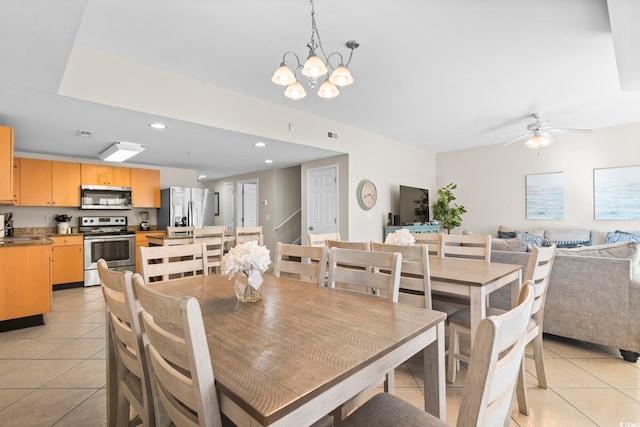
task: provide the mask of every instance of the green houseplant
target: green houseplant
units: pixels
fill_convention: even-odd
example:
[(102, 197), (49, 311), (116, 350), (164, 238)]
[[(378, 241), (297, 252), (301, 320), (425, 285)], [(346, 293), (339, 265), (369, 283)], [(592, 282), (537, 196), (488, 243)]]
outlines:
[(464, 206), (452, 202), (457, 199), (452, 192), (458, 187), (455, 183), (450, 183), (438, 190), (438, 196), (437, 200), (433, 206), (433, 215), (434, 219), (440, 221), (443, 228), (447, 229), (447, 233), (449, 234), (451, 230), (461, 225), (462, 221), (461, 215), (467, 212)]

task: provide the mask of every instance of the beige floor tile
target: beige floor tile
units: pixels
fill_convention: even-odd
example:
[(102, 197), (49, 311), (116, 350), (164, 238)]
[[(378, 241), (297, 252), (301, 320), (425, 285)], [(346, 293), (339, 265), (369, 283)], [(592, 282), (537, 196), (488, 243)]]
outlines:
[(0, 410), (1, 410), (12, 404), (21, 398), (35, 390), (33, 389), (0, 389)]
[(462, 398), (463, 388), (456, 387), (454, 388), (447, 388), (446, 399), (446, 420), (450, 425), (455, 426), (457, 422), (459, 410)]
[(51, 325), (46, 324), (44, 325), (34, 326), (32, 327), (19, 329), (11, 331), (4, 332), (0, 334), (3, 340), (7, 339), (34, 338), (38, 337), (43, 334), (47, 332), (51, 327)]
[(527, 390), (528, 403), (529, 409), (529, 415), (526, 416), (518, 412), (517, 402), (513, 406), (512, 417), (520, 427), (538, 427), (542, 426), (547, 427), (588, 426), (597, 426), (591, 420), (551, 389), (540, 389), (536, 388)]
[(39, 338), (78, 338), (96, 329), (100, 329), (100, 325), (98, 325), (91, 323), (83, 324), (85, 323), (71, 323), (65, 324), (55, 325), (49, 328), (46, 332), (42, 334)]
[(106, 315), (104, 311), (105, 310), (101, 311), (94, 312), (80, 319), (76, 320), (76, 322), (97, 323), (102, 323), (102, 324), (106, 323)]
[(105, 360), (106, 358), (106, 348), (103, 348), (103, 349), (90, 356), (89, 359), (98, 359)]
[(39, 387), (60, 375), (80, 362), (80, 360), (34, 360), (26, 363), (7, 373), (0, 377), (0, 388), (35, 388)]
[(37, 338), (33, 339), (30, 339), (4, 349), (0, 349), (0, 359), (34, 359), (63, 345), (69, 341), (68, 339), (42, 339)]
[(103, 360), (85, 360), (71, 368), (42, 386), (42, 388), (100, 388), (106, 384), (106, 362)]
[(417, 388), (418, 384), (417, 384), (415, 379), (406, 363), (404, 363), (395, 369), (395, 388), (405, 388), (410, 387)]
[(395, 395), (422, 410), (424, 410), (424, 395), (422, 391), (418, 388), (397, 388), (395, 394)]
[(619, 391), (630, 397), (638, 402), (640, 402), (640, 388), (620, 388)]
[[(0, 424), (4, 427), (43, 427), (52, 425), (67, 413), (86, 399), (86, 398), (95, 391), (88, 389), (66, 390), (62, 391), (53, 389), (48, 390), (40, 389), (35, 391), (6, 408), (0, 412)], [(97, 414), (96, 417), (101, 416)]]
[(613, 357), (610, 353), (603, 351), (598, 347), (588, 343), (550, 335), (545, 335), (544, 344), (545, 349), (547, 349), (565, 358), (586, 358)]
[[(88, 338), (105, 339), (106, 337), (106, 324), (102, 324), (104, 325), (99, 325), (89, 332), (88, 332), (80, 337), (82, 338)], [(95, 324), (90, 324), (92, 327), (97, 325)]]
[[(22, 365), (29, 362), (28, 360), (21, 360), (15, 359), (17, 360), (5, 359), (0, 359), (0, 376), (12, 370), (13, 370)], [(1, 378), (0, 381), (1, 383)]]
[(37, 358), (41, 359), (84, 359), (88, 358), (105, 347), (105, 339), (82, 339), (74, 339), (59, 347), (54, 350), (42, 355)]
[(561, 388), (556, 390), (560, 395), (599, 426), (637, 426), (640, 422), (640, 403), (617, 390), (613, 389), (590, 389), (586, 388), (578, 389)]
[(55, 424), (54, 427), (75, 427), (84, 426), (101, 427), (107, 425), (106, 414), (106, 390), (103, 389), (96, 392), (66, 415)]
[(27, 340), (27, 338), (19, 337), (14, 337), (10, 338), (3, 333), (2, 338), (0, 341), (0, 350), (6, 349), (18, 344)]
[(76, 322), (86, 316), (87, 314), (83, 312), (69, 311), (63, 312), (51, 312), (44, 315), (46, 324), (64, 324), (74, 322)]
[[(549, 387), (608, 387), (610, 386), (588, 372), (565, 359), (549, 359), (545, 361), (545, 368), (547, 379), (547, 383)], [(535, 372), (534, 368), (533, 370), (528, 372)]]
[(634, 364), (617, 359), (573, 359), (572, 362), (609, 385), (615, 388), (622, 387), (640, 387), (640, 370), (635, 368)]

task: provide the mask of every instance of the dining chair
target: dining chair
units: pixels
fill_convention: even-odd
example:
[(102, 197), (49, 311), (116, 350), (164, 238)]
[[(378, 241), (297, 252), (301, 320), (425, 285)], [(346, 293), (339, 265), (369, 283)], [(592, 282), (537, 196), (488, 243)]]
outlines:
[(324, 285), (328, 254), (328, 250), (326, 246), (304, 246), (277, 242), (273, 268), (273, 272), (274, 276), (279, 277), (283, 276), (293, 278), (322, 286)]
[(172, 237), (191, 237), (193, 233), (195, 228), (191, 226), (178, 227), (172, 226), (167, 226), (167, 236)]
[(263, 245), (263, 241), (262, 226), (258, 226), (256, 227), (236, 227), (235, 232), (235, 245), (243, 243), (254, 240), (258, 242), (259, 245)]
[(210, 272), (219, 272), (222, 258), (224, 251), (224, 242), (226, 226), (205, 226), (202, 228), (195, 228), (193, 234), (193, 243), (204, 242), (206, 245), (207, 251), (206, 263)]
[[(533, 355), (539, 388), (547, 388), (546, 374), (544, 365), (543, 344), (543, 330), (544, 308), (549, 279), (555, 256), (556, 246), (549, 247), (533, 247), (522, 281), (533, 282), (534, 290), (534, 300), (531, 318), (528, 325), (526, 344), (533, 341)], [(468, 362), (469, 358), (460, 352), (460, 335), (470, 335), (470, 311), (467, 309), (457, 312), (449, 318), (449, 344), (450, 348), (448, 366), (447, 380), (452, 383), (456, 381), (456, 373), (459, 368), (460, 361)], [(525, 373), (523, 360), (517, 388), (518, 403), (520, 412), (526, 415), (528, 410), (526, 391), (524, 384)], [(487, 316), (494, 315), (501, 315), (505, 310), (487, 307)]]
[[(500, 315), (485, 318), (480, 322), (477, 335), (473, 345), (469, 367), (464, 387), (456, 425), (461, 426), (509, 426), (512, 404), (518, 375), (526, 342), (527, 324), (530, 318), (534, 298), (533, 283), (527, 282), (521, 289), (517, 306), (513, 309)], [(356, 410), (339, 425), (344, 427), (442, 426), (449, 426), (446, 422), (389, 393), (378, 393)]]
[(340, 241), (340, 235), (337, 231), (333, 233), (307, 233), (307, 244), (310, 246), (326, 246), (326, 240), (335, 240)]
[(440, 256), (441, 245), (442, 239), (442, 233), (411, 233), (414, 238), (416, 244), (427, 244), (428, 248), (429, 255), (434, 256)]
[(171, 280), (181, 278), (187, 276), (203, 275), (208, 275), (208, 269), (206, 265), (206, 258), (207, 248), (206, 243), (202, 243), (168, 246), (163, 246), (139, 247), (140, 261), (141, 262), (140, 271), (146, 283), (152, 282)]
[(117, 408), (107, 408), (111, 413), (115, 410), (117, 426), (128, 426), (131, 407), (146, 426), (155, 425), (155, 419), (153, 397), (140, 324), (137, 301), (134, 295), (132, 284), (132, 272), (110, 270), (105, 260), (100, 258), (97, 263), (98, 272), (105, 301), (108, 322), (111, 338), (111, 346), (114, 350), (116, 363), (115, 370), (117, 389)]
[(366, 251), (370, 251), (370, 242), (366, 241), (346, 241), (340, 240), (327, 239), (326, 244), (329, 249), (334, 248), (346, 249)]
[(370, 242), (372, 252), (400, 253), (402, 257), (398, 301), (400, 303), (410, 304), (418, 307), (432, 309), (431, 294), (431, 289), (429, 267), (429, 255), (427, 245), (418, 245), (412, 246), (387, 244), (375, 242)]
[(168, 296), (155, 291), (145, 284), (141, 276), (136, 274), (133, 278), (133, 283), (141, 308), (141, 317), (147, 342), (147, 351), (156, 399), (156, 419), (158, 425), (167, 425), (169, 420), (177, 426), (197, 426), (218, 427), (222, 424), (208, 344), (199, 303), (196, 298), (187, 296), (182, 298)]
[(486, 262), (490, 262), (491, 250), (491, 235), (472, 235), (442, 234), (440, 254), (443, 257), (453, 257), (484, 260)]

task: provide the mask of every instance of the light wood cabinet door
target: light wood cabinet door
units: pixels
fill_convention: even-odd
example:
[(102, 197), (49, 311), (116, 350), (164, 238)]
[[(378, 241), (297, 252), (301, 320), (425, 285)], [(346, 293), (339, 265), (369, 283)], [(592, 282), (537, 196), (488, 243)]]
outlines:
[(21, 206), (20, 197), (20, 187), (21, 189), (20, 180), (20, 158), (14, 158), (13, 173), (13, 206)]
[(22, 158), (20, 162), (20, 200), (21, 206), (52, 206), (51, 193), (52, 183), (51, 164), (51, 160), (43, 160)]
[(52, 284), (54, 285), (67, 283), (80, 282), (84, 280), (83, 245), (84, 241), (82, 236), (53, 236), (49, 238), (55, 242), (51, 247), (52, 259)]
[(24, 246), (0, 247), (0, 296), (0, 321), (24, 317), (51, 312), (50, 245), (24, 245)]
[(51, 196), (53, 205), (58, 206), (80, 207), (80, 163), (53, 161), (51, 163), (52, 179)]
[(0, 202), (5, 203), (12, 203), (14, 191), (13, 182), (13, 158), (14, 148), (13, 129), (6, 126), (0, 126)]
[(81, 183), (84, 185), (99, 185), (120, 186), (131, 187), (131, 175), (130, 168), (91, 164), (83, 164), (81, 166)]
[(132, 206), (136, 208), (160, 208), (160, 170), (133, 168), (131, 169)]

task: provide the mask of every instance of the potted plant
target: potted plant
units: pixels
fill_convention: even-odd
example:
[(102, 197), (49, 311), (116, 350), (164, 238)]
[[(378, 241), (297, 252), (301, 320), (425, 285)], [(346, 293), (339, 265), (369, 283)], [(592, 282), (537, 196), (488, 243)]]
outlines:
[[(461, 225), (462, 221), (461, 215), (467, 212), (464, 206), (452, 202), (457, 199), (453, 194), (453, 190), (457, 189), (457, 185), (453, 183), (450, 183), (438, 190), (438, 198), (436, 202), (433, 206), (433, 215), (434, 219), (439, 221), (443, 228), (447, 229), (449, 235), (451, 230)], [(450, 206), (451, 202), (454, 205)]]
[(420, 198), (413, 202), (418, 206), (414, 210), (415, 217), (420, 220), (424, 224), (429, 224), (429, 195), (428, 190), (421, 190), (422, 194)]

